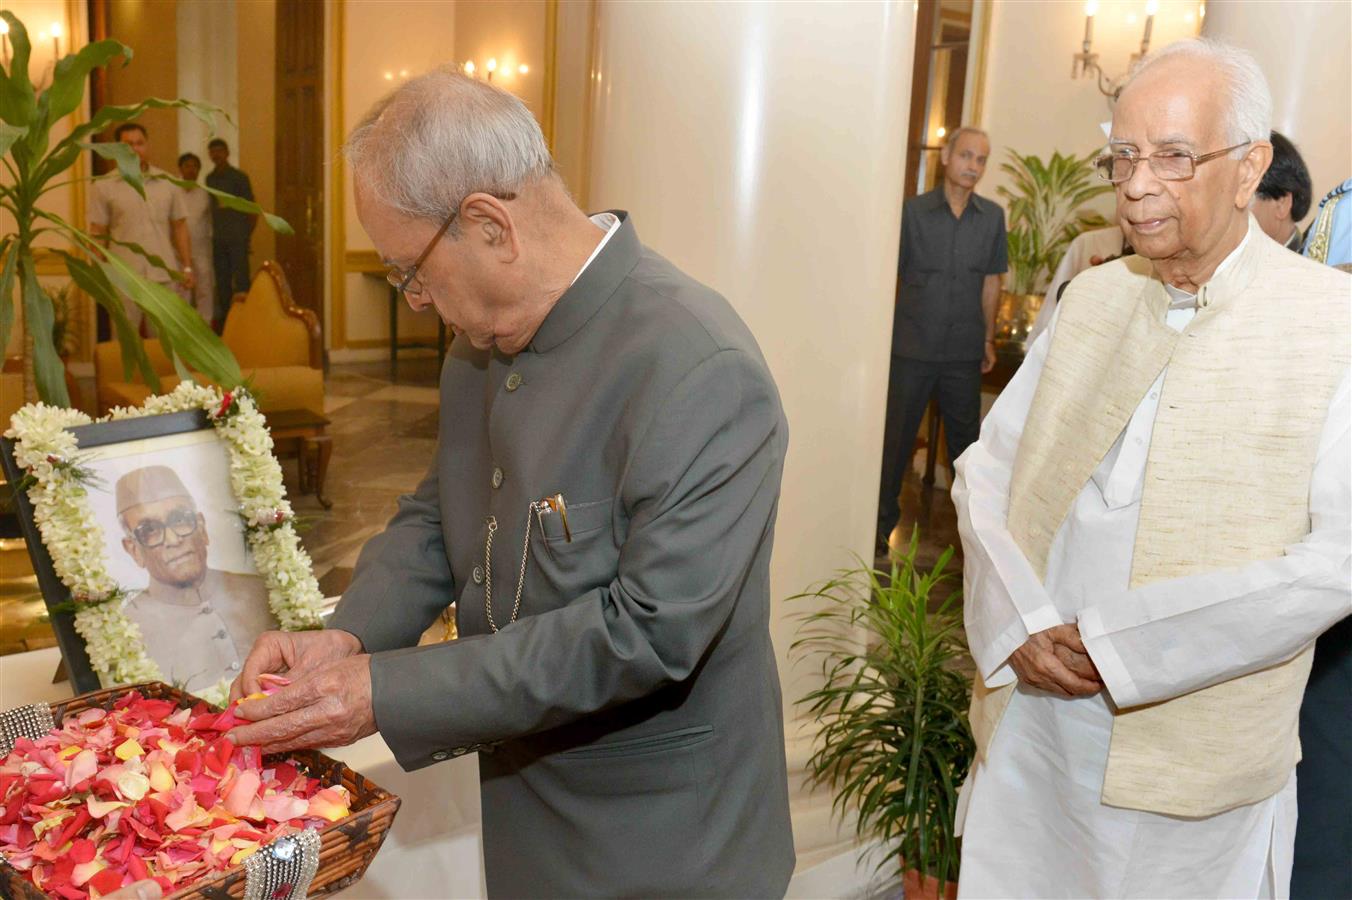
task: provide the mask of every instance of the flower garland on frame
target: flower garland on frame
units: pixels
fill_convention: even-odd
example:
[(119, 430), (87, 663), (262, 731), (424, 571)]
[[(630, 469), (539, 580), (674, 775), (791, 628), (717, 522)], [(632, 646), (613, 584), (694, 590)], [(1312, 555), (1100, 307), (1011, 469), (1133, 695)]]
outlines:
[[(76, 629), (85, 642), (91, 664), (105, 686), (164, 679), (157, 665), (146, 653), (139, 627), (122, 612), (122, 602), (130, 595), (108, 573), (104, 557), (104, 536), (85, 497), (92, 473), (80, 462), (76, 438), (67, 428), (88, 424), (202, 409), (228, 450), (231, 485), (255, 567), (267, 586), (270, 609), (283, 631), (320, 628), (323, 599), (307, 552), (301, 546), (266, 422), (246, 388), (227, 391), (186, 381), (167, 394), (149, 397), (140, 408), (115, 408), (98, 421), (78, 410), (31, 403), (14, 414), (6, 436), (14, 440), (16, 462), (27, 474), (23, 485), (34, 508), (34, 518), (60, 581), (70, 590)], [(224, 703), (230, 685), (228, 677), (200, 694), (211, 703)]]

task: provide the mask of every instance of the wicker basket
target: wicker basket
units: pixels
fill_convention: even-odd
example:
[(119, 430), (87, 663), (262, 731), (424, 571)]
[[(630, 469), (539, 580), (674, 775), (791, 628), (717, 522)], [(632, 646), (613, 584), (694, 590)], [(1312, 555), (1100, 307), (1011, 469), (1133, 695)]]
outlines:
[[(318, 870), (309, 886), (308, 897), (323, 896), (349, 887), (360, 879), (386, 837), (400, 804), (400, 799), (339, 762), (316, 751), (300, 751), (287, 756), (310, 776), (329, 786), (341, 784), (351, 793), (351, 816), (322, 827)], [(148, 698), (173, 700), (181, 707), (191, 707), (202, 701), (160, 681), (88, 693), (52, 706), (53, 719), (59, 728), (64, 716), (95, 707), (111, 710), (116, 701), (131, 689)], [(247, 875), (243, 864), (167, 895), (172, 900), (219, 900), (244, 898)], [(0, 861), (0, 895), (28, 900), (43, 900), (48, 896), (40, 892), (19, 872)]]

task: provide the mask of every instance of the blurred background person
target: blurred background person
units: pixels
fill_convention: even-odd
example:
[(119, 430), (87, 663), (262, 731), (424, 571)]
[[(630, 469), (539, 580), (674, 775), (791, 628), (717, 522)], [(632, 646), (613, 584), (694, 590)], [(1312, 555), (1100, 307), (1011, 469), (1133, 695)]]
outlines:
[(1251, 210), (1266, 234), (1292, 251), (1300, 253), (1303, 241), (1298, 224), (1308, 213), (1312, 198), (1311, 179), (1305, 162), (1292, 141), (1274, 130), (1269, 137), (1273, 146), (1273, 159), (1260, 184)]
[[(234, 293), (247, 292), (250, 284), (250, 269), (249, 262), (250, 240), (258, 216), (228, 209), (212, 199), (213, 252), (215, 281), (215, 300), (212, 318), (217, 331), (222, 330)], [(208, 145), (208, 153), (214, 167), (206, 177), (207, 186), (250, 201), (255, 199), (251, 183), (247, 174), (229, 163), (229, 146), (223, 139), (215, 138)]]
[[(192, 267), (197, 276), (192, 293), (192, 303), (204, 320), (211, 323), (213, 316), (214, 294), (211, 199), (205, 190), (195, 186), (188, 188), (178, 188), (182, 195), (190, 244)], [(192, 153), (185, 153), (178, 158), (178, 166), (181, 177), (188, 181), (197, 182), (202, 168), (200, 158)]]

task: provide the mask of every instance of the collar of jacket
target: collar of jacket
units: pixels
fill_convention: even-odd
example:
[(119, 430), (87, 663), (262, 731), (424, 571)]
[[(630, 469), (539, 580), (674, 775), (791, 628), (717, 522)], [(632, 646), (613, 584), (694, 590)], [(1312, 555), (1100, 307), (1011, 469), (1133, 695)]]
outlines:
[(601, 252), (561, 296), (538, 329), (529, 346), (531, 352), (546, 353), (563, 343), (575, 334), (603, 307), (637, 263), (641, 253), (641, 246), (629, 214), (621, 210), (609, 210), (620, 219), (620, 225)]
[[(1210, 310), (1223, 308), (1236, 296), (1245, 290), (1263, 265), (1266, 254), (1272, 249), (1284, 249), (1264, 233), (1253, 216), (1249, 213), (1247, 243), (1219, 272), (1199, 288), (1196, 301), (1199, 315)], [(1145, 300), (1153, 306), (1161, 322), (1170, 305), (1170, 298), (1158, 273), (1152, 265), (1150, 282), (1146, 289)]]

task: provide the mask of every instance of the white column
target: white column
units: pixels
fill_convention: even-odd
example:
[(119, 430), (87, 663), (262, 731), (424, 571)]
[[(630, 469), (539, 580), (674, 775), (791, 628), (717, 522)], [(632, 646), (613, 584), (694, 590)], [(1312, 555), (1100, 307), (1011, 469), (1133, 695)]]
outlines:
[(1324, 194), (1352, 175), (1352, 144), (1349, 140), (1347, 88), (1352, 82), (1352, 5), (1344, 0), (1306, 0), (1278, 3), (1261, 0), (1215, 0), (1206, 4), (1203, 35), (1240, 46), (1254, 54), (1269, 81), (1274, 101), (1273, 128), (1293, 140), (1309, 168), (1313, 185), (1312, 216)]
[[(791, 670), (786, 655), (801, 607), (785, 604), (785, 598), (872, 554), (894, 297), (915, 9), (913, 2), (853, 3), (603, 2), (596, 50), (589, 207), (629, 209), (641, 240), (726, 296), (750, 326), (766, 355), (783, 398), (791, 430), (772, 568), (772, 630), (779, 653), (790, 738), (790, 770), (804, 762), (808, 742), (796, 739), (793, 701), (808, 689), (809, 672)], [(795, 830), (801, 863), (838, 838), (820, 798), (806, 800), (794, 775)]]
[[(215, 136), (223, 138), (232, 147), (232, 161), (239, 163), (236, 0), (216, 0), (212, 2), (178, 3), (176, 7), (177, 71), (178, 96), (215, 105), (230, 118), (217, 117)], [(206, 145), (211, 136), (204, 124), (191, 113), (180, 109), (178, 116), (178, 142), (180, 153), (195, 152), (203, 161), (203, 179), (211, 166), (206, 154)], [(248, 77), (273, 77), (272, 72), (249, 73)], [(178, 176), (176, 168), (171, 174)]]

